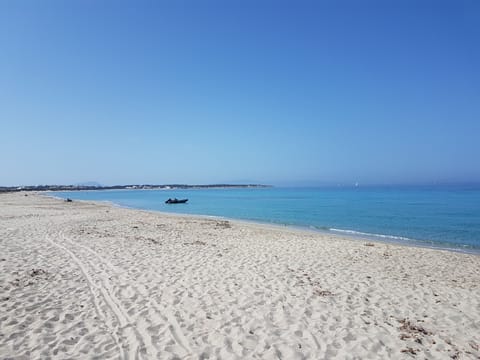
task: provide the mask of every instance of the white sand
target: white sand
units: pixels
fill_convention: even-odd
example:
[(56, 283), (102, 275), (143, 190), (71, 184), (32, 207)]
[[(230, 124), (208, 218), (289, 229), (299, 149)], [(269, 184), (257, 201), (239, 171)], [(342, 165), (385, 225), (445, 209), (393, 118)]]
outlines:
[(237, 222), (169, 215), (115, 208), (106, 205), (82, 202), (69, 203), (33, 194), (0, 194), (0, 358), (31, 359), (99, 358), (104, 359), (249, 359), (388, 359), (418, 358), (423, 359), (480, 359), (480, 256), (378, 243), (369, 246), (363, 241)]

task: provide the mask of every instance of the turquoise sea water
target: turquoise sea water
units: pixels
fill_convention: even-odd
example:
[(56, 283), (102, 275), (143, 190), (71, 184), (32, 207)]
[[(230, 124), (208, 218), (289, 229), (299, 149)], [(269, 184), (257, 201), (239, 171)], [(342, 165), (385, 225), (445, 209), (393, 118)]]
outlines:
[[(409, 244), (449, 248), (472, 252), (480, 252), (480, 187), (402, 187), (366, 188), (256, 188), (234, 189), (149, 190), (91, 191), (59, 192), (51, 194), (55, 196), (83, 200), (108, 201), (124, 207), (188, 214), (208, 215), (301, 227), (388, 241), (405, 242)], [(163, 202), (170, 197), (190, 199), (187, 204), (168, 205)]]

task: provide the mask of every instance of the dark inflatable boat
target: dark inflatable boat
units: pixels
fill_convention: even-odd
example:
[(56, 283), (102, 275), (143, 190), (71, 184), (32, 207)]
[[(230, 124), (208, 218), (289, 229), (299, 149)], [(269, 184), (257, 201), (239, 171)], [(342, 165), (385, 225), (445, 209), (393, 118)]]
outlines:
[(187, 199), (177, 199), (175, 198), (173, 199), (170, 198), (164, 202), (167, 204), (176, 204), (185, 203), (189, 200)]

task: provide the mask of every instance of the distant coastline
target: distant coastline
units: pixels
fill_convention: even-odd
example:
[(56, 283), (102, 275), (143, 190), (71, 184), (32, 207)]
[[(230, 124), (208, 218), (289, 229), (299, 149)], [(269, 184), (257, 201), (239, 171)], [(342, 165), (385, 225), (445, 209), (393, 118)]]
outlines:
[(196, 189), (232, 188), (269, 188), (273, 185), (253, 184), (215, 184), (199, 185), (177, 184), (165, 184), (161, 185), (145, 184), (131, 184), (129, 185), (99, 186), (71, 185), (43, 185), (21, 186), (0, 187), (0, 193), (26, 191), (75, 191), (98, 190), (119, 190), (128, 189), (143, 190), (141, 189), (150, 190), (157, 190)]

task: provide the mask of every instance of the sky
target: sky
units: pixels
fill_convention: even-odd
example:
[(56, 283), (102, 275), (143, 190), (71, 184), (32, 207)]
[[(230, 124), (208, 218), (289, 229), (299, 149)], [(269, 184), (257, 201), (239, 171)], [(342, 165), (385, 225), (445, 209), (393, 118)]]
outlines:
[(242, 1), (226, 0), (182, 1), (0, 0), (0, 185), (73, 184), (92, 180), (103, 184), (195, 184), (256, 182), (283, 186), (337, 184), (399, 184), (457, 182), (480, 182), (480, 1), (438, 1), (410, 0), (356, 1)]

